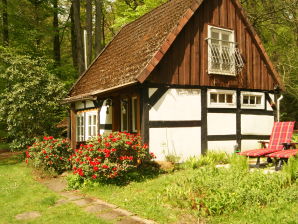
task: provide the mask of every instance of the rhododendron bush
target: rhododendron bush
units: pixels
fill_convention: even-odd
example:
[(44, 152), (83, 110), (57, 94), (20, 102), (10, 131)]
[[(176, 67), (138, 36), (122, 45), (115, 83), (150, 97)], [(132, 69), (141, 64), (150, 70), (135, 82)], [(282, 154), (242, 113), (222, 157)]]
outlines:
[(99, 136), (91, 140), (85, 145), (81, 145), (79, 149), (76, 149), (74, 154), (71, 157), (73, 173), (85, 179), (104, 180), (108, 180), (120, 178), (130, 171), (136, 168), (141, 164), (154, 158), (154, 154), (149, 153), (148, 146), (141, 143), (141, 139), (139, 135), (137, 135), (126, 133), (115, 132), (108, 135)]
[(70, 142), (65, 139), (56, 139), (51, 136), (49, 137), (44, 137), (41, 140), (37, 139), (33, 145), (28, 147), (28, 149), (26, 152), (26, 163), (31, 163), (34, 167), (38, 168), (42, 168), (46, 170), (53, 171), (60, 173), (71, 168), (70, 157), (72, 155), (73, 151), (70, 146)]

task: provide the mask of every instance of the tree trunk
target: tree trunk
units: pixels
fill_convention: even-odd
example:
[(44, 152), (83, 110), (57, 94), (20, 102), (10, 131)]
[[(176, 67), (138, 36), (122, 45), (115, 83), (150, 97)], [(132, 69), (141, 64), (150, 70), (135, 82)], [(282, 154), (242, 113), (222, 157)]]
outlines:
[(102, 44), (103, 28), (102, 24), (103, 18), (102, 11), (103, 13), (102, 6), (102, 0), (95, 0), (96, 13), (95, 26), (95, 52), (96, 56), (99, 54), (102, 48)]
[(3, 30), (3, 44), (4, 46), (8, 46), (9, 42), (9, 36), (8, 23), (8, 19), (7, 0), (2, 0), (2, 14)]
[(74, 29), (74, 33), (76, 38), (76, 50), (77, 54), (78, 70), (79, 74), (81, 74), (85, 71), (84, 56), (84, 49), (83, 44), (82, 31), (80, 19), (80, 0), (72, 0), (73, 12)]
[(73, 6), (72, 4), (70, 10), (71, 26), (71, 41), (72, 53), (73, 65), (76, 70), (78, 70), (77, 50), (76, 41), (77, 43), (76, 38), (74, 24), (73, 7)]
[(54, 59), (57, 66), (60, 66), (61, 64), (61, 56), (60, 51), (61, 53), (60, 46), (59, 29), (58, 12), (58, 0), (53, 0), (53, 24), (54, 34), (53, 45)]
[(87, 38), (87, 66), (89, 66), (92, 60), (92, 0), (86, 0), (86, 20)]

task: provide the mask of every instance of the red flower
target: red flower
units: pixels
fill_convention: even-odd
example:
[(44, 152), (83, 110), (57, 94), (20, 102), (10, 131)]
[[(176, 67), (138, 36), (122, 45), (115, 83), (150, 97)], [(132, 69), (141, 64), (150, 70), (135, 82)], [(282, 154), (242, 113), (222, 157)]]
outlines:
[(111, 149), (112, 152), (116, 152), (118, 150), (114, 148)]
[(112, 145), (108, 142), (106, 142), (105, 145), (106, 147), (110, 147)]
[(98, 171), (100, 169), (96, 166), (94, 166), (93, 169), (94, 171)]
[(110, 168), (106, 165), (102, 165), (102, 168), (106, 169)]
[(98, 177), (95, 175), (93, 175), (92, 178), (95, 179)]
[(129, 141), (124, 142), (128, 145), (132, 145), (133, 143)]
[(113, 171), (116, 171), (118, 169), (115, 167), (114, 166)]
[(48, 140), (48, 137), (44, 136), (43, 138), (44, 140)]

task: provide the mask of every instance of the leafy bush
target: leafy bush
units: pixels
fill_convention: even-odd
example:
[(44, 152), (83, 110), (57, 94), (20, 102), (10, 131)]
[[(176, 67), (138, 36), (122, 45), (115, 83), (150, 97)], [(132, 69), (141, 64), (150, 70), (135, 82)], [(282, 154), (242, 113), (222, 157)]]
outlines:
[(11, 49), (0, 47), (0, 121), (4, 123), (8, 134), (7, 138), (12, 141), (11, 148), (17, 150), (24, 149), (34, 142), (34, 137), (41, 137), (45, 135), (54, 135), (58, 134), (58, 130), (55, 125), (65, 116), (65, 111), (59, 102), (65, 93), (65, 88), (62, 82), (50, 72), (49, 66), (50, 62), (44, 58), (40, 58), (32, 59), (30, 56), (20, 55)]
[(149, 152), (147, 145), (142, 145), (140, 136), (127, 133), (114, 132), (108, 135), (99, 136), (91, 140), (85, 145), (81, 145), (80, 148), (75, 150), (75, 154), (71, 156), (72, 165), (73, 169), (73, 173), (85, 179), (91, 179), (100, 181), (117, 180), (121, 178), (127, 177), (128, 173), (138, 167), (143, 163), (151, 160), (155, 156)]
[(284, 199), (289, 201), (298, 199), (298, 195), (296, 194), (289, 195), (282, 193), (287, 189), (288, 183), (287, 176), (282, 173), (267, 174), (263, 174), (262, 171), (250, 172), (246, 169), (217, 169), (211, 166), (208, 166), (195, 170), (191, 177), (183, 178), (166, 188), (166, 194), (169, 202), (181, 208), (186, 208), (195, 210), (198, 216), (209, 216), (227, 214), (245, 207), (258, 206), (265, 206), (279, 199), (280, 195), (283, 195)]
[(33, 145), (28, 147), (26, 154), (27, 159), (26, 160), (27, 163), (32, 163), (33, 166), (37, 168), (42, 168), (49, 171), (54, 171), (58, 173), (61, 173), (66, 170), (70, 169), (70, 157), (74, 150), (71, 149), (69, 141), (65, 139), (55, 139), (51, 136), (49, 137), (44, 137), (42, 140), (36, 139), (36, 141)]
[(287, 175), (290, 183), (295, 181), (298, 180), (298, 158), (294, 157), (291, 157), (288, 161), (288, 163), (283, 166), (282, 171), (283, 172)]
[(228, 163), (230, 159), (228, 155), (226, 153), (222, 152), (209, 151), (206, 155), (203, 155), (199, 157), (192, 157), (187, 160), (184, 164), (183, 166), (186, 168), (190, 168), (195, 169), (203, 166), (220, 164), (224, 164)]

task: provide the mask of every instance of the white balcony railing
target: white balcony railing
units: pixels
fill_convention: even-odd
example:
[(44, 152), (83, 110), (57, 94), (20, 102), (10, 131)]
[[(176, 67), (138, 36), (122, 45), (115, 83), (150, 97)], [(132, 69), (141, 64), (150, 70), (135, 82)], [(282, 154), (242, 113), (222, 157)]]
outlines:
[(211, 39), (208, 39), (208, 73), (211, 74), (215, 74), (230, 75), (235, 76), (241, 72), (244, 65), (241, 55), (239, 50), (234, 42), (226, 42), (220, 41), (219, 40), (217, 44), (211, 42)]

